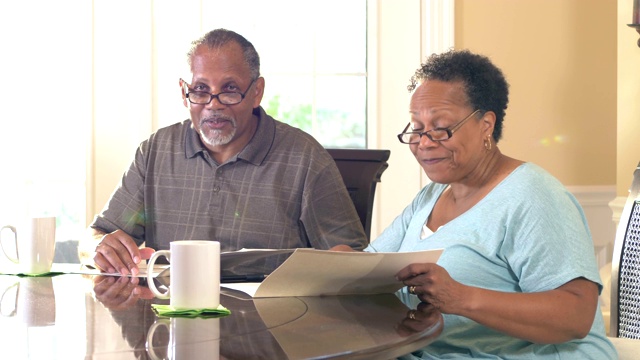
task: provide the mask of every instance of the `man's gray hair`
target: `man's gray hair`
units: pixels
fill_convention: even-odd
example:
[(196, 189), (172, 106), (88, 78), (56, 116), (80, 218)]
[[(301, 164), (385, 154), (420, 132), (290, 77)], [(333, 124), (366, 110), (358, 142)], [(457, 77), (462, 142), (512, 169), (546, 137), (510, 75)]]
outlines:
[(252, 43), (238, 33), (224, 29), (216, 29), (207, 33), (199, 39), (192, 41), (190, 50), (187, 53), (187, 61), (190, 69), (191, 68), (193, 56), (196, 50), (200, 45), (204, 45), (211, 49), (218, 49), (232, 41), (239, 44), (243, 51), (243, 56), (246, 63), (250, 68), (252, 80), (257, 79), (260, 75), (260, 60), (257, 52)]

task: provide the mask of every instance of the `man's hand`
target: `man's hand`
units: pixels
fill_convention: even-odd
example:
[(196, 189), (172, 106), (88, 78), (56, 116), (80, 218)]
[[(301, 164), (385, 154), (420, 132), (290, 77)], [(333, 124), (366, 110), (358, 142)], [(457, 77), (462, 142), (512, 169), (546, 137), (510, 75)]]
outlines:
[(133, 238), (120, 229), (108, 234), (101, 234), (97, 232), (95, 236), (103, 235), (95, 250), (94, 262), (99, 269), (105, 272), (114, 273), (118, 272), (123, 275), (128, 275), (130, 274), (135, 276), (139, 274), (138, 265), (142, 259), (148, 259), (155, 250), (150, 248), (145, 248), (139, 249)]
[(106, 307), (112, 310), (121, 310), (126, 309), (134, 305), (140, 299), (151, 299), (155, 297), (149, 288), (145, 286), (139, 285), (139, 279), (135, 277), (97, 276), (94, 280), (94, 291), (96, 298)]
[(354, 252), (358, 251), (351, 248), (350, 246), (341, 244), (342, 245), (337, 245), (329, 249), (329, 251), (335, 251), (350, 252)]

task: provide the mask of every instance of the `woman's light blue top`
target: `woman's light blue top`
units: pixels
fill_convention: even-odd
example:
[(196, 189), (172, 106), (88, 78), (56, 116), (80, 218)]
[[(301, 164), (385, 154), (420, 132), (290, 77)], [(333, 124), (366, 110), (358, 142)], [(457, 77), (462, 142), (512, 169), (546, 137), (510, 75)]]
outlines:
[[(571, 280), (582, 277), (597, 283), (601, 292), (602, 287), (596, 263), (591, 235), (581, 206), (559, 181), (541, 168), (531, 163), (524, 163), (516, 169), (477, 204), (427, 237), (421, 237), (423, 227), (435, 204), (447, 185), (434, 183), (426, 185), (393, 222), (365, 251), (376, 252), (402, 252), (442, 248), (446, 249), (437, 263), (448, 271), (452, 278), (464, 284), (503, 292), (540, 292), (557, 288)], [(560, 359), (617, 359), (613, 345), (606, 338), (602, 315), (598, 307), (590, 333), (586, 338), (554, 345), (536, 344), (499, 333), (462, 316), (445, 315), (445, 328), (438, 340), (422, 350), (406, 357), (427, 359), (440, 358)], [(404, 288), (400, 295), (406, 303), (418, 304), (417, 297), (406, 293)]]

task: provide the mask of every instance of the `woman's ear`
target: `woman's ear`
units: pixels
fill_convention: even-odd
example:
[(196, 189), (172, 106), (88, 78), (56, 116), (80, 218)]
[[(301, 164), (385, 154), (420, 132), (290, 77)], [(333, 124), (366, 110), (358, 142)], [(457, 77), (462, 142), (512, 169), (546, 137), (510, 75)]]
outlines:
[(484, 137), (488, 136), (493, 134), (496, 118), (495, 113), (492, 111), (486, 111), (481, 118), (482, 120)]

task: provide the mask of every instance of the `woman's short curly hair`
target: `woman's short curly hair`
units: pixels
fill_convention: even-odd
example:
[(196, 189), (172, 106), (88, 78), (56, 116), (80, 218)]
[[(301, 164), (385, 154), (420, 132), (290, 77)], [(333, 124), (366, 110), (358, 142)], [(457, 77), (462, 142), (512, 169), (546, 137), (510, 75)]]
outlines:
[(466, 50), (450, 50), (443, 53), (430, 55), (410, 79), (411, 83), (407, 88), (411, 92), (422, 82), (426, 80), (435, 80), (447, 82), (462, 82), (471, 108), (495, 112), (496, 120), (493, 133), (493, 139), (497, 142), (502, 137), (503, 122), (508, 102), (509, 86), (501, 70), (492, 63), (488, 57), (476, 54)]

